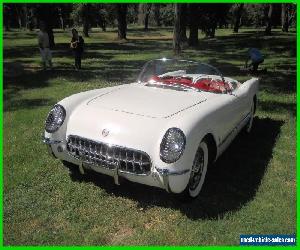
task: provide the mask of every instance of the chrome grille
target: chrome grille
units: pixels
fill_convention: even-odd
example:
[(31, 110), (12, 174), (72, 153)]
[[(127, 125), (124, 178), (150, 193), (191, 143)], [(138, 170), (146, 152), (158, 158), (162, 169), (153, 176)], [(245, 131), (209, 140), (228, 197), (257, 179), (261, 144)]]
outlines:
[(70, 135), (67, 141), (67, 149), (71, 155), (78, 159), (82, 160), (84, 162), (98, 166), (110, 169), (114, 169), (118, 166), (119, 171), (129, 173), (141, 175), (146, 175), (150, 173), (151, 168), (151, 164), (150, 157), (144, 152), (140, 151), (119, 146), (111, 145), (100, 142), (98, 142), (84, 138), (78, 136)]

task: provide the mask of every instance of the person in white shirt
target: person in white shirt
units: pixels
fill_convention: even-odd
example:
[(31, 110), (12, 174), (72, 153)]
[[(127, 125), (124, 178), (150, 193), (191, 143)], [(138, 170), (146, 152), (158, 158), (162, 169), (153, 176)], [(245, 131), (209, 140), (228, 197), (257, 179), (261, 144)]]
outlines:
[(47, 68), (47, 63), (49, 66), (51, 70), (52, 68), (52, 54), (51, 54), (49, 38), (48, 34), (46, 30), (46, 26), (45, 23), (41, 22), (40, 26), (40, 30), (38, 33), (38, 44), (40, 51), (43, 65), (43, 69), (46, 70)]

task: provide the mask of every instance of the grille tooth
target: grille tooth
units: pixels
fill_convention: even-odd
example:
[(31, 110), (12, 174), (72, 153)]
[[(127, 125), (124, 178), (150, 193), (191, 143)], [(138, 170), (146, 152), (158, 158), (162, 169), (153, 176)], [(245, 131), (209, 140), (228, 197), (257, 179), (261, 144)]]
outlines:
[(143, 160), (143, 156), (144, 155), (140, 154), (139, 165), (139, 169), (140, 167), (141, 172), (143, 172), (143, 164), (142, 166)]
[(119, 166), (120, 166), (122, 162), (121, 161), (122, 151), (123, 150), (119, 149), (119, 153), (118, 160)]
[(128, 171), (128, 153), (126, 149), (125, 155), (126, 153), (125, 161), (126, 167), (126, 171)]
[(92, 144), (94, 145), (90, 148), (93, 148), (91, 149), (93, 152), (93, 158), (92, 161), (94, 165), (96, 163), (97, 155), (97, 148), (96, 144)]
[(135, 153), (133, 152), (132, 162), (133, 172), (135, 172)]
[(97, 146), (98, 145), (94, 144), (94, 151), (93, 155), (94, 155), (93, 163), (96, 164), (96, 159), (97, 159), (99, 155), (98, 156)]
[(151, 162), (149, 156), (145, 153), (141, 151), (136, 150), (113, 145), (109, 145), (101, 142), (98, 142), (76, 136), (70, 135), (67, 142), (67, 149), (71, 155), (78, 159), (81, 159), (86, 162), (93, 165), (106, 168), (115, 169), (117, 162), (119, 166), (119, 170), (127, 173), (138, 174), (146, 175), (150, 173), (151, 169)]
[(100, 144), (99, 147), (99, 158), (101, 158), (102, 154), (102, 144)]
[(112, 150), (112, 157), (113, 159), (117, 159), (115, 156), (115, 147), (113, 147)]
[(109, 152), (109, 148), (110, 147), (106, 146), (105, 151), (106, 152), (105, 155), (105, 163), (106, 167), (108, 167), (107, 160), (109, 159), (108, 150)]

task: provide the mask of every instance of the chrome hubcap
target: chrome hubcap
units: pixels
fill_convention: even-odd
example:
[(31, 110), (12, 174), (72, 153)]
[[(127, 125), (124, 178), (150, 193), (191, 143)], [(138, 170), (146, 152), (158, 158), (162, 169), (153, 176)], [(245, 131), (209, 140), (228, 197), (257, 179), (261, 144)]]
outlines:
[(202, 149), (203, 148), (200, 148), (197, 153), (197, 155), (193, 166), (191, 175), (190, 180), (190, 188), (191, 190), (195, 190), (199, 184), (200, 181), (202, 176), (204, 165), (204, 153)]

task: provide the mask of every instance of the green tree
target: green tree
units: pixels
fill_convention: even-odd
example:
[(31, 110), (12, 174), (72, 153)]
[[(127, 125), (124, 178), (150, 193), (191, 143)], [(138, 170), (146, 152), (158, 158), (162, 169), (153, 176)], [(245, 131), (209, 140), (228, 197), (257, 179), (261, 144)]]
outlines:
[(144, 26), (144, 30), (148, 31), (146, 30), (148, 30), (149, 22), (149, 17), (152, 5), (153, 4), (149, 3), (144, 7), (146, 7), (145, 11)]
[(244, 14), (242, 15), (241, 22), (246, 26), (250, 26), (261, 27), (265, 25), (265, 5), (263, 4), (245, 4), (243, 10)]
[(160, 10), (161, 4), (154, 4), (154, 17), (156, 25), (156, 26), (160, 27), (161, 25), (161, 19)]
[(104, 8), (100, 8), (98, 11), (97, 22), (100, 26), (102, 29), (102, 31), (106, 31), (107, 21), (108, 17), (108, 13), (106, 9)]
[(201, 29), (203, 33), (205, 33), (206, 37), (211, 37), (212, 39), (215, 35), (215, 31), (217, 28), (218, 24), (222, 25), (226, 24), (227, 21), (226, 21), (229, 10), (231, 5), (229, 4), (199, 4), (199, 15), (198, 13), (199, 26)]
[(91, 8), (91, 4), (90, 4), (84, 3), (86, 4), (74, 4), (73, 6), (73, 10), (71, 14), (71, 17), (76, 25), (78, 25), (82, 24), (83, 26), (83, 33), (85, 37), (88, 37), (89, 35), (89, 30), (91, 26), (92, 18), (94, 14), (94, 8)]
[(233, 28), (234, 33), (238, 33), (239, 28), (241, 24), (241, 19), (244, 5), (242, 2), (241, 4), (237, 4), (236, 8), (234, 10), (234, 30)]
[(161, 17), (161, 21), (164, 26), (173, 26), (174, 24), (174, 4), (161, 4), (160, 13)]
[(22, 20), (26, 21), (24, 20), (26, 20), (26, 15), (24, 18), (23, 7), (21, 4), (15, 4), (14, 3), (13, 8), (15, 11), (16, 15), (19, 28), (20, 29), (22, 29), (23, 25), (21, 24), (23, 23)]
[(3, 22), (5, 27), (5, 31), (9, 31), (10, 29), (11, 12), (11, 7), (9, 5), (5, 4), (3, 4)]
[(198, 29), (199, 25), (198, 22), (199, 22), (198, 17), (198, 4), (190, 4), (188, 5), (189, 13), (189, 31), (190, 29), (188, 44), (189, 42), (189, 46), (197, 46), (199, 41), (198, 38)]
[(186, 33), (187, 19), (187, 4), (181, 4), (181, 18), (180, 22), (181, 26), (180, 31), (180, 39), (182, 42), (186, 42), (188, 40), (187, 37)]
[(144, 30), (148, 30), (149, 22), (149, 18), (151, 10), (152, 4), (150, 3), (140, 3), (138, 7), (138, 24), (140, 25), (144, 25)]
[(288, 4), (285, 3), (281, 4), (281, 21), (282, 31), (284, 32), (288, 32), (289, 30), (289, 28), (294, 20), (295, 20), (296, 9), (296, 5), (294, 4)]
[(91, 4), (82, 4), (82, 13), (83, 29), (83, 33), (85, 37), (89, 37), (89, 33), (91, 18)]
[(266, 23), (265, 34), (267, 35), (271, 35), (272, 23), (273, 8), (273, 4), (269, 4), (268, 7), (268, 9), (266, 17)]
[(183, 4), (178, 3), (174, 4), (174, 21), (173, 40), (173, 48), (175, 55), (179, 55), (181, 52), (181, 42), (182, 24), (183, 6), (184, 4)]
[(117, 10), (117, 14), (118, 28), (118, 39), (123, 40), (121, 39), (126, 39), (127, 23), (126, 17), (127, 13), (127, 4), (117, 4), (116, 6)]

